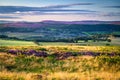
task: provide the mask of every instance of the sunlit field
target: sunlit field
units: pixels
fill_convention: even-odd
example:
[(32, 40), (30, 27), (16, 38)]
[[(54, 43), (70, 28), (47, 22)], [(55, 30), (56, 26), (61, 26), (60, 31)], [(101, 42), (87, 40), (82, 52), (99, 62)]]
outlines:
[[(114, 38), (114, 40), (113, 38), (111, 42), (102, 41), (96, 42), (88, 41), (90, 42), (79, 41), (78, 43), (74, 43), (60, 42), (39, 42), (39, 46), (67, 46), (65, 45), (69, 46), (73, 46), (71, 45), (76, 46), (104, 46), (108, 45), (113, 46), (120, 46), (120, 38)], [(28, 41), (14, 40), (10, 40), (0, 39), (0, 46), (36, 46), (38, 45), (33, 42), (35, 41)]]
[(0, 46), (33, 46), (36, 45), (32, 42), (24, 41), (10, 40), (4, 40), (0, 39)]
[(1, 46), (0, 49), (0, 80), (119, 80), (120, 78), (120, 47), (118, 46), (76, 46), (72, 45), (60, 46), (54, 46), (51, 45), (47, 46)]

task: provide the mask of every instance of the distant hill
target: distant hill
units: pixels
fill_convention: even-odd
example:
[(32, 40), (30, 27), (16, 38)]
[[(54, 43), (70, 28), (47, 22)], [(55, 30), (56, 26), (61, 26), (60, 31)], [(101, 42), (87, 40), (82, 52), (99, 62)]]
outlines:
[(80, 37), (88, 36), (96, 34), (106, 34), (117, 33), (117, 36), (119, 36), (120, 34), (119, 35), (120, 29), (120, 21), (73, 21), (69, 22), (63, 21), (55, 21), (45, 20), (47, 21), (37, 22), (9, 22), (5, 21), (7, 22), (0, 23), (0, 35), (8, 35), (6, 36), (18, 39), (31, 40), (40, 40), (44, 41), (43, 40), (47, 41), (49, 40), (53, 41), (55, 40), (66, 39)]
[(0, 26), (5, 27), (41, 27), (55, 25), (65, 25), (78, 24), (92, 25), (101, 24), (107, 24), (120, 25), (120, 21), (56, 21), (48, 20), (44, 20), (46, 21), (38, 22), (20, 22), (6, 21), (0, 21)]
[(60, 24), (113, 24), (120, 25), (120, 21), (91, 21), (93, 20), (89, 21), (91, 20), (87, 21), (54, 21), (50, 20), (41, 21), (44, 23), (57, 24), (57, 23)]

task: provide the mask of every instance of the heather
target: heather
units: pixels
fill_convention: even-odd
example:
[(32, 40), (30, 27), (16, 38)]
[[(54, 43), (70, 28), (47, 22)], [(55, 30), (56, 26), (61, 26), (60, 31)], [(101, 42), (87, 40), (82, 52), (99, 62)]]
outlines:
[(119, 68), (120, 62), (120, 50), (118, 45), (118, 47), (116, 46), (56, 46), (58, 47), (52, 46), (41, 46), (43, 47), (38, 46), (24, 47), (10, 46), (2, 47), (4, 46), (0, 47), (0, 79), (3, 80), (112, 80), (118, 80), (120, 79), (119, 75), (120, 71), (120, 66)]

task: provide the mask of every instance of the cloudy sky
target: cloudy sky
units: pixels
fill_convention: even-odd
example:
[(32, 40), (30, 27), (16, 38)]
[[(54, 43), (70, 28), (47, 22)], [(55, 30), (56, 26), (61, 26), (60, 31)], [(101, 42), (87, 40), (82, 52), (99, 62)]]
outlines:
[(0, 0), (0, 20), (19, 21), (26, 21), (37, 22), (45, 20), (49, 20), (64, 21), (73, 21), (90, 20), (94, 20), (111, 21), (120, 21), (120, 0)]

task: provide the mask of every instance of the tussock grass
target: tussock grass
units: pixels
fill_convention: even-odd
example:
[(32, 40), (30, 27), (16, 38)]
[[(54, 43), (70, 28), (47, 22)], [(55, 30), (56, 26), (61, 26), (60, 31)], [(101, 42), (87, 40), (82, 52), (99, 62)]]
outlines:
[[(45, 46), (40, 47), (36, 46), (28, 47), (12, 47), (14, 46), (10, 47), (0, 47), (1, 52), (0, 53), (0, 80), (119, 80), (120, 78), (120, 57), (119, 55), (111, 56), (104, 55), (96, 56), (89, 56), (81, 55), (71, 56), (61, 60), (54, 58), (56, 57), (51, 55), (55, 52), (61, 53), (59, 52), (66, 52), (73, 51), (71, 52), (83, 51), (87, 51), (102, 52), (105, 54), (110, 53), (108, 52), (113, 52), (116, 54), (120, 54), (119, 51), (120, 51), (119, 47), (110, 46), (108, 47), (103, 46), (99, 47), (100, 46), (95, 47), (95, 46), (90, 47), (80, 46), (56, 46), (58, 47), (49, 46), (43, 47)], [(41, 50), (46, 52), (50, 55), (46, 57), (38, 57), (31, 55), (32, 56), (20, 55), (13, 55), (6, 53), (8, 52), (6, 51), (10, 49), (17, 50), (17, 49), (22, 50), (35, 50), (37, 51)]]

